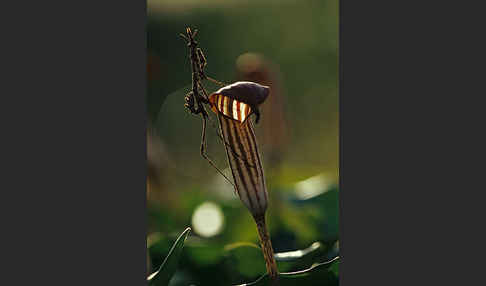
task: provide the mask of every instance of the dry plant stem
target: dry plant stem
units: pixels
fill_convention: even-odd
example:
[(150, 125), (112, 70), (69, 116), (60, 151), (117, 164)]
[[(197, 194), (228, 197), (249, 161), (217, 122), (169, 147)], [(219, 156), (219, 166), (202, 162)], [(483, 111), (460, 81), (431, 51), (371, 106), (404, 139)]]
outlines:
[(257, 225), (258, 232), (264, 258), (268, 274), (269, 274), (273, 286), (277, 286), (281, 284), (279, 284), (278, 275), (278, 271), (276, 263), (274, 256), (274, 253), (269, 234), (266, 226), (265, 219), (264, 215), (262, 215), (254, 218)]

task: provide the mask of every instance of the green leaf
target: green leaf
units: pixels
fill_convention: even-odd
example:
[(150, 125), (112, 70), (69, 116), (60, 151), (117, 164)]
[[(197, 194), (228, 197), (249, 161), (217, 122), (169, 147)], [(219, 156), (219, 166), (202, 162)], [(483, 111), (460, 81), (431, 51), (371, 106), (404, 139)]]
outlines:
[(333, 263), (333, 265), (329, 268), (337, 277), (339, 274), (339, 263)]
[(312, 245), (304, 249), (285, 252), (275, 253), (275, 259), (277, 263), (279, 271), (283, 272), (310, 267), (315, 261), (323, 260), (323, 258), (326, 252), (326, 247), (322, 243), (318, 242), (314, 242)]
[[(317, 263), (307, 269), (302, 270), (293, 272), (280, 273), (279, 276), (280, 286), (301, 285), (299, 286), (320, 285), (338, 285), (339, 283), (338, 277), (336, 274), (339, 257), (336, 257), (328, 261), (321, 263)], [(265, 274), (255, 281), (250, 283), (238, 285), (241, 286), (263, 286), (270, 285), (270, 280), (267, 274)]]
[(339, 239), (339, 189), (337, 185), (331, 185), (324, 189), (319, 189), (311, 196), (306, 197), (303, 199), (297, 195), (298, 191), (297, 187), (293, 193), (285, 198), (293, 206), (302, 211), (302, 215), (306, 216), (305, 221), (311, 222), (317, 226), (316, 230), (320, 230), (319, 239), (327, 242)]
[(322, 244), (318, 242), (314, 242), (312, 245), (305, 249), (292, 251), (285, 252), (275, 253), (275, 260), (278, 261), (294, 261), (300, 259), (301, 259), (306, 256), (313, 253), (316, 253), (322, 250), (323, 248)]
[(255, 244), (247, 242), (241, 242), (228, 245), (224, 248), (227, 253), (228, 258), (231, 266), (234, 272), (238, 273), (244, 277), (249, 278), (255, 278), (266, 272), (265, 264), (262, 252), (260, 248)]
[(191, 262), (199, 266), (205, 266), (214, 265), (221, 261), (224, 255), (224, 251), (222, 247), (217, 245), (201, 242), (196, 243), (190, 243), (192, 244), (187, 243), (185, 247), (186, 248), (185, 253)]
[(339, 256), (336, 257), (326, 262), (318, 263), (314, 264), (314, 265), (307, 269), (298, 271), (285, 273), (280, 273), (281, 277), (288, 278), (304, 277), (321, 272), (328, 272), (328, 269), (334, 265), (339, 263), (338, 260), (339, 260)]
[(159, 270), (151, 274), (147, 279), (149, 285), (160, 286), (167, 286), (170, 280), (176, 271), (185, 241), (191, 230), (189, 226), (177, 239), (159, 269)]

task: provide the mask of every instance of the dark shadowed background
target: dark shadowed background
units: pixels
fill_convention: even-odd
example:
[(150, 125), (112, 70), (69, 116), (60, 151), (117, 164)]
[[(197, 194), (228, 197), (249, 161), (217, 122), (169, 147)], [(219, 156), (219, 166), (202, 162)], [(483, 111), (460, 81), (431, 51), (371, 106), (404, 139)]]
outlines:
[[(275, 252), (282, 252), (312, 247), (310, 254), (292, 262), (279, 261), (279, 271), (294, 271), (310, 267), (313, 263), (325, 261), (337, 255), (339, 247), (338, 224), (338, 131), (338, 1), (214, 1), (161, 1), (149, 0), (147, 29), (148, 79), (147, 105), (149, 121), (148, 148), (148, 227), (147, 236), (149, 274), (160, 266), (177, 236), (189, 225), (193, 229), (186, 243), (178, 269), (170, 285), (228, 285), (253, 281), (265, 272), (263, 257), (255, 249), (258, 245), (258, 238), (253, 220), (228, 183), (199, 155), (201, 128), (201, 118), (190, 114), (184, 107), (184, 96), (190, 89), (191, 73), (188, 51), (184, 41), (179, 35), (188, 26), (200, 30), (196, 38), (207, 59), (206, 73), (220, 81), (231, 83), (237, 80), (250, 80), (271, 86), (271, 94), (262, 107), (261, 121), (256, 127), (257, 137), (263, 159), (270, 201), (267, 218)], [(208, 154), (223, 171), (228, 172), (224, 148), (216, 135), (216, 130), (208, 124)], [(336, 285), (338, 272), (335, 266), (334, 275), (317, 276), (305, 285), (326, 279), (330, 285)], [(207, 81), (206, 87), (210, 93), (220, 87)]]

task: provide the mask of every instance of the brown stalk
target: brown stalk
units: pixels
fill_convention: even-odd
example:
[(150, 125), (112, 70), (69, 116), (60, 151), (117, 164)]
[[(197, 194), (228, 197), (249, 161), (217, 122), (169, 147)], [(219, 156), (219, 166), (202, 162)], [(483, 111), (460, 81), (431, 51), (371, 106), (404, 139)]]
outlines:
[(262, 249), (266, 266), (267, 271), (272, 282), (272, 285), (277, 286), (279, 285), (278, 272), (276, 262), (274, 257), (274, 253), (269, 234), (265, 221), (264, 215), (254, 218), (257, 226), (260, 242)]

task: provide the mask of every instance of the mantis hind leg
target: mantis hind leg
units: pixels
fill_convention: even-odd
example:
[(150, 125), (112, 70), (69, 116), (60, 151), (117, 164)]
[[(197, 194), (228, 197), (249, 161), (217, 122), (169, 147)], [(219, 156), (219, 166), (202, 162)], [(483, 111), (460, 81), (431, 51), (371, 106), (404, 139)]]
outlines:
[(217, 167), (207, 155), (206, 152), (206, 127), (207, 113), (203, 113), (203, 118), (202, 116), (203, 121), (202, 136), (201, 141), (200, 152), (201, 156), (209, 162), (209, 164), (217, 170), (233, 187), (235, 187), (234, 183)]

